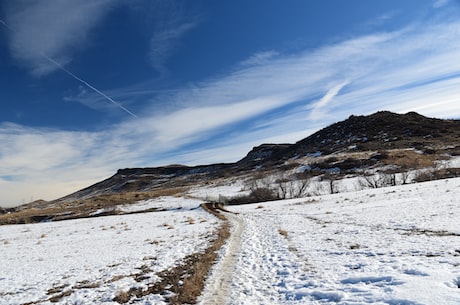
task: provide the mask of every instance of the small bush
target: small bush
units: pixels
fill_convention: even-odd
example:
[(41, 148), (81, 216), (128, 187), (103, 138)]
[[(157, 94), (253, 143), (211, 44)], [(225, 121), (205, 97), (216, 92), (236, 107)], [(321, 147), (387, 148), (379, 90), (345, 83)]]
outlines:
[(278, 195), (271, 189), (267, 187), (262, 187), (251, 190), (249, 196), (252, 197), (258, 201), (256, 202), (266, 201), (275, 200), (279, 199)]
[(417, 172), (414, 179), (415, 182), (421, 182), (437, 180), (444, 179), (459, 177), (460, 177), (460, 168), (445, 168), (443, 169), (435, 170), (435, 169), (420, 171)]
[(255, 203), (269, 201), (278, 200), (280, 199), (277, 193), (271, 189), (267, 188), (254, 188), (248, 195), (244, 195), (232, 198), (228, 200), (228, 204), (232, 205), (245, 204)]
[(130, 300), (131, 296), (129, 292), (125, 291), (118, 291), (113, 301), (117, 302), (121, 304), (126, 303)]

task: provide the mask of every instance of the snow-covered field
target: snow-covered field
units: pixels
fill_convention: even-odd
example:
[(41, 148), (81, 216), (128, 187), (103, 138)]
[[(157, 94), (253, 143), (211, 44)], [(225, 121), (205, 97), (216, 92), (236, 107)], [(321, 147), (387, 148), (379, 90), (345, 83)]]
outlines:
[(460, 178), (418, 184), (309, 198), (251, 205), (229, 207), (233, 211), (237, 211), (244, 224), (241, 240), (241, 249), (237, 255), (235, 267), (230, 279), (229, 295), (227, 304), (394, 304), (460, 304)]
[[(460, 178), (425, 183), (240, 206), (227, 207), (240, 214), (228, 216), (234, 225), (232, 237), (220, 253), (220, 260), (213, 268), (199, 303), (204, 305), (237, 304), (388, 304), (419, 305), (460, 304)], [(117, 293), (155, 281), (157, 272), (177, 264), (185, 255), (204, 249), (209, 243), (209, 235), (220, 225), (217, 220), (200, 209), (193, 209), (200, 201), (163, 197), (160, 201), (144, 201), (135, 206), (125, 206), (127, 211), (137, 211), (164, 205), (169, 211), (26, 225), (0, 226), (0, 304), (22, 304), (28, 302), (51, 305), (50, 298), (64, 294), (59, 304), (117, 304), (112, 301)], [(194, 195), (203, 197), (236, 192), (240, 187), (197, 189)], [(161, 295), (150, 295), (141, 299), (133, 300), (131, 304), (165, 304)], [(140, 282), (135, 279), (141, 272)]]
[[(24, 225), (0, 226), (0, 304), (23, 304), (29, 302), (40, 304), (51, 304), (50, 300), (55, 297), (63, 304), (119, 304), (112, 301), (116, 294), (127, 290), (132, 287), (144, 287), (146, 283), (156, 281), (156, 273), (175, 265), (188, 255), (204, 249), (209, 245), (209, 238), (218, 225), (216, 218), (200, 209), (183, 208), (169, 211), (74, 220)], [(139, 300), (139, 304), (164, 304), (162, 296), (152, 295)], [(166, 207), (179, 208), (178, 198), (162, 198), (155, 206), (162, 204)], [(182, 207), (198, 207), (197, 201), (181, 199)], [(155, 205), (152, 201), (139, 203), (138, 209)], [(136, 205), (130, 208), (136, 211)]]

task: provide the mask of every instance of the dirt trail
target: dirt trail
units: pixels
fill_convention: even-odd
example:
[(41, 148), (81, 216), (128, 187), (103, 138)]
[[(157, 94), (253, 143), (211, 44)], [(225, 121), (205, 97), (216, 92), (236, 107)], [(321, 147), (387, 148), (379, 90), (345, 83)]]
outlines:
[(238, 215), (230, 213), (225, 213), (226, 218), (232, 223), (233, 228), (232, 233), (227, 243), (220, 251), (220, 255), (222, 258), (213, 268), (211, 272), (211, 276), (208, 278), (207, 283), (202, 295), (199, 299), (198, 304), (204, 305), (217, 304), (227, 304), (228, 297), (231, 284), (232, 276), (237, 254), (240, 252), (241, 240), (242, 233), (244, 229), (244, 223), (241, 217)]

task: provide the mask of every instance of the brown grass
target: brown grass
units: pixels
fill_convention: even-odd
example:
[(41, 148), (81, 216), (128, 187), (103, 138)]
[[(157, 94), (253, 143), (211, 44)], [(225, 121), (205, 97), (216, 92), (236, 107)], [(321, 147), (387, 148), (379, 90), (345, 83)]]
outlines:
[(134, 297), (139, 298), (151, 294), (163, 294), (167, 290), (173, 293), (173, 296), (168, 298), (168, 303), (173, 305), (184, 304), (194, 304), (204, 288), (206, 278), (217, 257), (217, 252), (227, 240), (230, 235), (230, 227), (224, 215), (217, 210), (212, 204), (202, 206), (205, 210), (211, 213), (220, 219), (225, 220), (216, 233), (216, 237), (211, 241), (211, 245), (203, 252), (191, 254), (182, 260), (182, 264), (156, 274), (162, 280), (151, 284), (145, 289), (133, 287), (127, 291), (119, 291), (113, 300), (119, 303), (127, 303)]
[(130, 300), (131, 296), (129, 292), (130, 291), (118, 291), (113, 301), (117, 302), (121, 304), (123, 303), (127, 303)]
[(288, 233), (287, 231), (283, 229), (279, 229), (278, 232), (279, 234), (286, 238), (288, 237)]
[[(55, 221), (82, 218), (121, 214), (114, 209), (110, 210), (118, 205), (132, 204), (138, 201), (156, 198), (164, 196), (172, 196), (182, 194), (186, 189), (182, 187), (178, 188), (172, 188), (143, 192), (129, 192), (116, 194), (102, 195), (86, 199), (80, 199), (64, 202), (59, 200), (45, 204), (40, 207), (20, 207), (13, 211), (7, 214), (0, 214), (0, 225), (34, 223), (49, 220)], [(92, 216), (92, 213), (100, 209), (108, 209), (104, 213)]]
[(386, 164), (399, 166), (400, 168), (407, 169), (418, 169), (430, 167), (434, 165), (434, 161), (446, 158), (438, 155), (421, 154), (416, 152), (412, 150), (389, 150), (387, 153), (388, 157), (384, 161)]

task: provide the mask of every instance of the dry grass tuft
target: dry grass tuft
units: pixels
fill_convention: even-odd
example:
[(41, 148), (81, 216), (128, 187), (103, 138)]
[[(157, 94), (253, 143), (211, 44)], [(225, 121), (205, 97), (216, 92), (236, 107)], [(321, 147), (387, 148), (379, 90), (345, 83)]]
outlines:
[[(116, 206), (130, 204), (143, 200), (151, 199), (166, 196), (176, 196), (184, 193), (187, 189), (183, 187), (173, 187), (168, 188), (143, 192), (125, 192), (121, 193), (100, 195), (85, 199), (78, 199), (65, 201), (59, 200), (53, 202), (49, 202), (38, 207), (25, 206), (17, 208), (15, 210), (5, 214), (0, 214), (0, 225), (34, 223), (51, 220), (55, 221), (82, 218), (94, 217), (121, 214), (115, 208)], [(104, 213), (92, 214), (101, 209), (105, 209)]]
[(279, 229), (278, 232), (279, 234), (286, 238), (288, 237), (288, 233), (287, 231), (283, 229)]
[(118, 291), (113, 301), (117, 302), (121, 304), (123, 303), (127, 303), (131, 298), (131, 294), (127, 291)]

